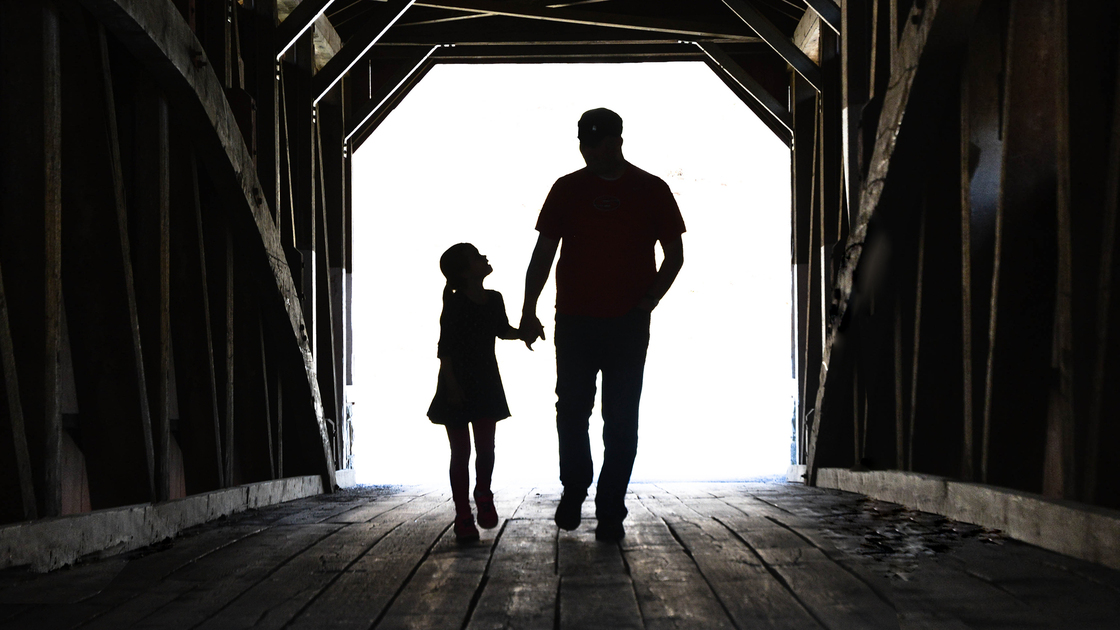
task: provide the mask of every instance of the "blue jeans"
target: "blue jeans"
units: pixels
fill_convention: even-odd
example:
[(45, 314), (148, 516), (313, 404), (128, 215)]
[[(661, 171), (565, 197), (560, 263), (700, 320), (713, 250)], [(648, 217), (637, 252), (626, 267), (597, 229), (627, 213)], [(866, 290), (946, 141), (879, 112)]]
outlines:
[(559, 442), (560, 477), (566, 492), (586, 492), (593, 478), (593, 466), (589, 440), (589, 420), (594, 404), (597, 374), (601, 371), (603, 384), (602, 403), (604, 456), (597, 486), (596, 514), (599, 519), (621, 522), (628, 513), (623, 502), (637, 450), (639, 405), (649, 336), (650, 313), (635, 308), (623, 317), (603, 318), (557, 314), (554, 340), (556, 348), (557, 372), (557, 430)]

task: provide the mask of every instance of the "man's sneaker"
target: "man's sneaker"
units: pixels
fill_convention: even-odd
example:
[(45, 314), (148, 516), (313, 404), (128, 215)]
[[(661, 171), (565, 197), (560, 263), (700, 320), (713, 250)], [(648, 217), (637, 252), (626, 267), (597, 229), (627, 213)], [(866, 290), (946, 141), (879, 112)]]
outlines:
[(558, 527), (565, 530), (574, 530), (578, 528), (581, 522), (581, 517), (582, 503), (586, 497), (586, 493), (564, 492), (557, 508), (554, 519)]
[(499, 519), (493, 501), (493, 493), (488, 493), (487, 495), (475, 494), (474, 496), (478, 514), (477, 517), (478, 525), (485, 529), (492, 529), (498, 525)]
[(607, 520), (599, 520), (598, 524), (595, 530), (596, 540), (604, 542), (617, 542), (625, 536), (625, 531), (621, 521)]

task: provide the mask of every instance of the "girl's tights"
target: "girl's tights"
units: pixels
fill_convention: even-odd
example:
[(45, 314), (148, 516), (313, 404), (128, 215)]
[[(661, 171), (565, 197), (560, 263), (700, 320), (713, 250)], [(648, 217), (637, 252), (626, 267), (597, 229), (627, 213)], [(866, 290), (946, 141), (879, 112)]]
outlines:
[[(468, 426), (456, 427), (446, 426), (451, 451), (450, 468), (450, 479), (457, 516), (471, 515), (469, 488), (469, 462), (471, 453), (470, 436)], [(491, 493), (490, 485), (494, 464), (494, 442), (496, 421), (491, 419), (481, 419), (470, 422), (473, 428), (476, 453), (476, 478), (475, 493), (488, 498)]]

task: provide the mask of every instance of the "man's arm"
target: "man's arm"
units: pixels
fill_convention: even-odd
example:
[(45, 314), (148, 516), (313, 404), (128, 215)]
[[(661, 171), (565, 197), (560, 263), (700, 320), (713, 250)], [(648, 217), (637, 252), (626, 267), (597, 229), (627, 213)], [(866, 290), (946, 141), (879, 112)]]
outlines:
[(649, 311), (654, 309), (673, 283), (683, 265), (683, 241), (679, 234), (675, 239), (661, 242), (664, 255), (662, 263), (649, 290), (639, 303), (639, 307)]
[(543, 327), (536, 314), (537, 301), (547, 281), (559, 244), (559, 240), (539, 235), (526, 274), (524, 300), (520, 325), (521, 338), (529, 349), (535, 340), (545, 338)]

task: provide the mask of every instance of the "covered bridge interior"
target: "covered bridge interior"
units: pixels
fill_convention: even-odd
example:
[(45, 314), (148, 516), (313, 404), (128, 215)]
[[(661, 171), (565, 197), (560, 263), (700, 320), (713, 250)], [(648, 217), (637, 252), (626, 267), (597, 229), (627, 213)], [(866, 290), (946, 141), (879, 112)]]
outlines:
[[(1110, 456), (1120, 434), (1115, 395), (1120, 374), (1120, 305), (1115, 304), (1117, 207), (1120, 196), (1120, 8), (1106, 0), (569, 0), (33, 0), (0, 4), (0, 549), (0, 566), (48, 570), (100, 555), (139, 549), (232, 513), (296, 499), (377, 504), (378, 497), (342, 489), (352, 484), (352, 430), (344, 388), (350, 378), (352, 220), (351, 190), (351, 156), (435, 64), (699, 61), (706, 64), (791, 150), (792, 355), (798, 379), (792, 493), (821, 488), (850, 491), (987, 528), (1076, 559), (1113, 593), (1120, 561), (1120, 472)], [(667, 522), (694, 508), (715, 520), (729, 507), (795, 529), (803, 525), (771, 514), (781, 499), (756, 514), (715, 491), (655, 491), (649, 517)], [(546, 510), (522, 493), (510, 510)], [(691, 555), (686, 529), (670, 527)]]

